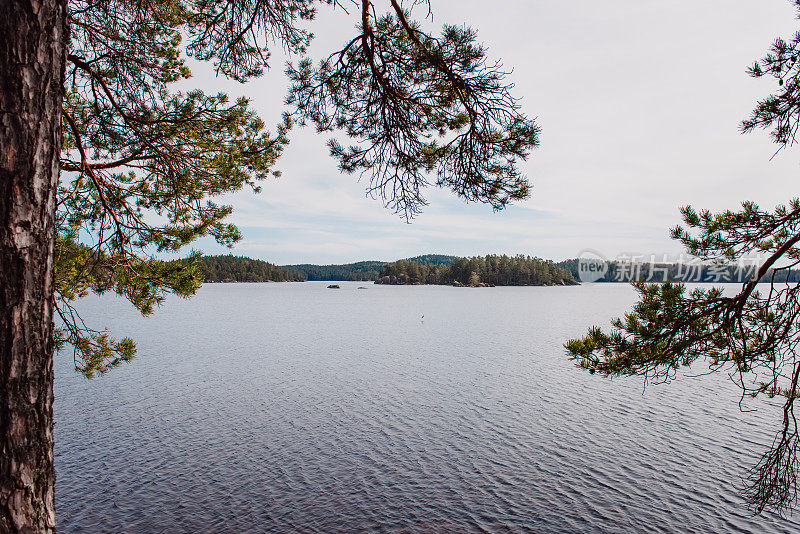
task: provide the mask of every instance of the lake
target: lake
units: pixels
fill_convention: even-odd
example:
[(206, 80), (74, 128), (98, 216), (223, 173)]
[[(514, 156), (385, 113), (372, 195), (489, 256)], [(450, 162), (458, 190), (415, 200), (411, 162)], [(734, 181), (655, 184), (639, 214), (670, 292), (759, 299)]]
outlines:
[(563, 342), (624, 312), (635, 300), (634, 290), (626, 284), (591, 284), (573, 287), (456, 288), (444, 286), (392, 286), (339, 282), (341, 290), (326, 289), (327, 283), (207, 284), (190, 300), (171, 298), (149, 318), (142, 318), (127, 302), (113, 296), (87, 297), (78, 306), (90, 326), (107, 326), (114, 336), (133, 336), (139, 348), (136, 360), (90, 382), (73, 371), (71, 351), (56, 355), (55, 448), (57, 514), (60, 532), (403, 532), (798, 532), (800, 518), (751, 517), (739, 496), (741, 478), (770, 443), (780, 421), (779, 408), (759, 399), (745, 404), (755, 412), (739, 411), (739, 390), (724, 376), (699, 376), (702, 366), (667, 385), (644, 386), (640, 378), (607, 380), (577, 369), (564, 353)]

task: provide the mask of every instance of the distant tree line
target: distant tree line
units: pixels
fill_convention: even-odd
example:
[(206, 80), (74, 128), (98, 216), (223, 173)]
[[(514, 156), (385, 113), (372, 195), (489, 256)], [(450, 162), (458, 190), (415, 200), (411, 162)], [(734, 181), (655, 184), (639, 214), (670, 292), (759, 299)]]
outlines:
[(373, 281), (377, 279), (385, 262), (381, 261), (363, 261), (349, 264), (329, 265), (316, 265), (308, 264), (288, 265), (284, 267), (302, 276), (309, 281)]
[(406, 259), (406, 261), (415, 262), (424, 265), (446, 265), (451, 264), (458, 258), (457, 256), (437, 254), (425, 254)]
[[(556, 263), (528, 256), (491, 255), (468, 258), (436, 254), (427, 254), (389, 263), (378, 261), (364, 261), (347, 264), (323, 265), (304, 264), (279, 266), (260, 260), (231, 255), (201, 256), (198, 267), (205, 282), (328, 281), (375, 281), (381, 284), (442, 284), (479, 285), (538, 285), (571, 284), (581, 280), (579, 258), (571, 259)], [(716, 265), (698, 262), (666, 263), (629, 262), (613, 260), (606, 262), (605, 273), (597, 282), (665, 281), (714, 283), (741, 282), (748, 280), (756, 272), (757, 264)], [(800, 271), (786, 269), (768, 272), (762, 281), (770, 281), (775, 276), (774, 282), (800, 282)]]
[[(354, 263), (344, 264), (321, 265), (307, 264), (288, 265), (284, 267), (303, 274), (308, 281), (375, 281), (380, 277), (386, 262), (382, 261), (362, 261)], [(426, 254), (407, 259), (406, 261), (414, 262), (426, 265), (451, 264), (457, 257), (448, 255), (434, 254)]]
[(528, 256), (488, 255), (484, 257), (456, 258), (449, 264), (423, 264), (415, 261), (401, 260), (385, 265), (376, 283), (401, 285), (410, 284), (426, 284), (475, 286), (490, 286), (571, 285), (576, 283), (572, 275), (552, 262)]
[(306, 277), (302, 273), (283, 267), (277, 266), (266, 261), (239, 256), (227, 255), (219, 255), (215, 256), (201, 256), (200, 261), (200, 270), (206, 282), (268, 282), (305, 281)]

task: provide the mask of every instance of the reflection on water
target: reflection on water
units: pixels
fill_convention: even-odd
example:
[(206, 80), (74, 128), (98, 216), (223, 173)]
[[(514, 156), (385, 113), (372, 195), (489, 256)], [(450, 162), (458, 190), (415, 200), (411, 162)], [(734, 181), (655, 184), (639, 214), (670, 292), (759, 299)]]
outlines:
[(758, 400), (756, 413), (740, 413), (736, 388), (723, 377), (684, 377), (668, 385), (643, 388), (640, 379), (605, 380), (576, 369), (563, 353), (562, 342), (625, 311), (636, 296), (627, 285), (586, 285), (578, 287), (456, 288), (437, 286), (392, 287), (341, 283), (342, 290), (326, 289), (326, 283), (206, 285), (193, 300), (170, 299), (153, 317), (141, 319), (124, 300), (91, 297), (81, 304), (87, 321), (138, 341), (139, 355), (133, 362), (89, 383), (72, 371), (68, 353), (57, 357), (56, 404), (57, 509), (60, 532), (675, 532), (797, 532), (800, 522), (770, 517), (751, 518), (738, 495), (740, 478), (770, 442), (779, 420), (778, 410)]

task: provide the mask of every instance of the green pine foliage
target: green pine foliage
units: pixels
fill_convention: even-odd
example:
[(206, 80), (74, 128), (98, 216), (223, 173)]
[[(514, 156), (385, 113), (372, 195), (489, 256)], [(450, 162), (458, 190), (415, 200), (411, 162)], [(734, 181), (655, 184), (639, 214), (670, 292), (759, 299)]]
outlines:
[[(427, 204), (421, 190), (431, 183), (448, 188), (466, 200), (484, 202), (499, 210), (512, 201), (529, 197), (530, 187), (517, 166), (539, 143), (539, 127), (524, 115), (506, 80), (507, 72), (499, 62), (491, 61), (472, 27), (446, 25), (438, 36), (426, 34), (397, 0), (390, 0), (390, 13), (375, 17), (372, 2), (361, 1), (362, 32), (343, 47), (315, 65), (309, 58), (287, 67), (287, 74), (292, 83), (287, 102), (293, 106), (301, 121), (313, 123), (319, 131), (338, 131), (347, 135), (349, 147), (333, 137), (329, 143), (330, 152), (343, 172), (369, 176), (369, 192), (379, 195), (389, 207), (409, 219)], [(406, 3), (411, 7), (428, 1)]]
[[(718, 213), (686, 207), (682, 209), (683, 226), (672, 228), (672, 237), (681, 242), (689, 254), (706, 261), (735, 262), (758, 254), (764, 258), (754, 276), (742, 284), (738, 292), (730, 297), (717, 288), (688, 288), (682, 284), (634, 284), (640, 299), (630, 312), (613, 321), (608, 331), (594, 327), (584, 336), (566, 343), (567, 352), (581, 368), (609, 377), (640, 375), (648, 382), (665, 382), (675, 378), (679, 370), (702, 361), (712, 372), (726, 373), (744, 397), (780, 399), (784, 405), (773, 443), (748, 473), (744, 497), (757, 514), (768, 508), (781, 513), (791, 510), (798, 501), (797, 475), (800, 470), (800, 430), (794, 410), (800, 391), (800, 281), (787, 272), (800, 263), (800, 200), (795, 199), (772, 210), (764, 210), (752, 202), (743, 202), (741, 209)], [(771, 77), (776, 83), (775, 92), (761, 101), (740, 127), (744, 133), (760, 128), (769, 129), (780, 150), (796, 143), (800, 116), (800, 32), (789, 40), (777, 39), (766, 56), (750, 68), (751, 77)], [(796, 6), (800, 12), (800, 0), (795, 0)]]
[[(158, 259), (181, 250), (200, 237), (210, 237), (227, 247), (241, 239), (241, 232), (228, 220), (233, 208), (220, 199), (246, 187), (258, 193), (262, 181), (280, 176), (275, 167), (294, 124), (313, 123), (320, 131), (339, 130), (353, 147), (345, 149), (332, 140), (329, 147), (343, 171), (371, 173), (370, 191), (408, 218), (426, 203), (420, 192), (429, 184), (443, 187), (466, 199), (485, 202), (497, 209), (528, 195), (529, 184), (517, 167), (538, 143), (538, 126), (521, 112), (504, 69), (491, 60), (470, 27), (446, 26), (440, 38), (425, 35), (396, 0), (357, 2), (355, 37), (316, 68), (307, 54), (316, 9), (342, 7), (336, 0), (152, 0), (148, 2), (67, 0), (67, 19), (69, 40), (62, 111), (63, 152), (57, 201), (56, 280), (57, 345), (72, 345), (77, 369), (90, 377), (130, 359), (136, 349), (131, 340), (118, 341), (83, 324), (73, 302), (90, 291), (119, 293), (146, 315), (169, 293), (190, 297), (202, 282), (200, 257), (193, 255), (178, 263)], [(242, 83), (265, 74), (273, 45), (294, 56), (287, 73), (292, 83), (286, 112), (271, 131), (246, 99), (192, 88), (188, 57), (212, 64), (218, 74)], [(254, 272), (237, 276), (290, 277), (284, 272), (253, 265)], [(355, 279), (377, 277), (376, 269), (365, 267)], [(409, 10), (427, 1), (408, 3)], [(419, 10), (431, 17), (428, 5)]]

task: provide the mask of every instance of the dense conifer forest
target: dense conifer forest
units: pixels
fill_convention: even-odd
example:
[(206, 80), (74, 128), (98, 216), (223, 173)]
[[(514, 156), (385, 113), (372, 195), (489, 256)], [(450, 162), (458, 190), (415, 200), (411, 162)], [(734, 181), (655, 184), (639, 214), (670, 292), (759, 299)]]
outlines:
[[(426, 254), (389, 263), (381, 261), (364, 261), (347, 264), (323, 265), (305, 264), (278, 266), (261, 260), (231, 255), (201, 256), (199, 267), (205, 282), (360, 281), (374, 281), (380, 284), (398, 284), (517, 285), (552, 285), (573, 284), (580, 280), (580, 260), (572, 259), (557, 262), (526, 256), (489, 255), (468, 258), (436, 254)], [(596, 282), (666, 281), (716, 283), (741, 282), (753, 275), (753, 265), (736, 265), (714, 266), (699, 263), (667, 264), (633, 264), (610, 260), (604, 276)], [(775, 282), (800, 281), (800, 272), (793, 270), (778, 270), (773, 273)], [(772, 269), (762, 281), (769, 281), (773, 275)]]
[(348, 264), (330, 265), (318, 265), (306, 264), (279, 266), (260, 260), (231, 255), (203, 256), (200, 260), (200, 269), (206, 282), (326, 281), (373, 281), (384, 284), (437, 284), (478, 285), (551, 285), (576, 283), (574, 277), (550, 261), (524, 256), (501, 256), (491, 255), (484, 257), (462, 258), (448, 255), (428, 254), (390, 263), (379, 261), (365, 261)]
[(240, 256), (226, 255), (219, 255), (215, 256), (203, 256), (200, 260), (200, 270), (206, 282), (266, 282), (305, 281), (305, 276), (301, 273), (260, 260)]
[[(320, 265), (308, 264), (286, 265), (285, 267), (302, 274), (310, 281), (374, 281), (382, 276), (382, 271), (387, 262), (383, 261), (361, 261), (356, 263), (344, 264)], [(425, 265), (441, 265), (450, 264), (458, 258), (454, 256), (437, 254), (426, 254), (404, 260)]]
[(409, 260), (400, 260), (385, 265), (376, 284), (438, 284), (442, 285), (483, 286), (572, 285), (576, 283), (572, 275), (552, 262), (528, 256), (488, 255), (484, 257), (455, 258), (449, 263), (436, 263), (424, 264)]
[(350, 264), (328, 265), (298, 264), (284, 266), (287, 268), (311, 281), (373, 281), (377, 279), (383, 266), (387, 262), (381, 261), (362, 261)]
[(437, 254), (425, 254), (406, 259), (406, 261), (414, 262), (425, 265), (444, 265), (451, 264), (458, 258), (457, 256)]

